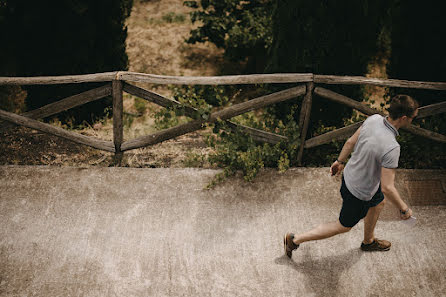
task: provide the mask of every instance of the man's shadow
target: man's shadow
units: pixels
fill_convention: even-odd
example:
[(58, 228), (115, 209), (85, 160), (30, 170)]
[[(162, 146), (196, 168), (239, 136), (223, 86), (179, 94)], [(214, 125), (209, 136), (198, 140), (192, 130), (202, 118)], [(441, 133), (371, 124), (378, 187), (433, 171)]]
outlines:
[[(363, 253), (359, 248), (355, 249), (352, 249), (343, 254), (325, 257), (323, 258), (314, 258), (308, 250), (302, 251), (303, 253), (296, 262), (285, 255), (275, 259), (275, 263), (281, 265), (287, 265), (306, 276), (306, 280), (305, 287), (310, 289), (314, 292), (315, 296), (342, 296), (346, 294), (339, 289), (339, 280), (343, 271), (347, 270), (357, 262), (359, 261)], [(300, 251), (298, 250), (293, 253), (297, 253)]]

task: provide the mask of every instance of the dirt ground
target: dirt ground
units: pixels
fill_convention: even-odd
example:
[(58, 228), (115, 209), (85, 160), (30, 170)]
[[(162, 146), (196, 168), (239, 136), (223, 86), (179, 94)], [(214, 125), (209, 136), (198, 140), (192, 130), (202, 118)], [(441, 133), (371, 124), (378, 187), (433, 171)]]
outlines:
[[(189, 12), (193, 9), (183, 6), (183, 0), (165, 0), (161, 1), (135, 1), (131, 15), (127, 20), (128, 34), (126, 43), (129, 60), (129, 71), (167, 75), (216, 75), (221, 64), (223, 51), (212, 44), (189, 44), (185, 43), (191, 29), (199, 25), (190, 22)], [(54, 136), (30, 129), (10, 125), (4, 128), (4, 123), (0, 121), (0, 165), (12, 164), (23, 165), (89, 166), (113, 166), (113, 154), (101, 151)], [(125, 153), (122, 166), (135, 167), (209, 167), (204, 158), (210, 151), (202, 137), (203, 132), (194, 132), (154, 146)], [(158, 130), (154, 125), (154, 115), (160, 108), (147, 102), (145, 108), (140, 117), (133, 119), (133, 123), (124, 128), (124, 137), (129, 139), (152, 133)], [(79, 128), (71, 131), (106, 140), (112, 140), (112, 121), (105, 119), (100, 123), (91, 127)], [(141, 113), (136, 110), (136, 97), (124, 94), (124, 110), (132, 114)], [(170, 98), (172, 92), (165, 86), (139, 85)], [(21, 94), (22, 99), (27, 94)], [(60, 127), (60, 123), (55, 124)]]
[[(106, 167), (115, 165), (112, 153), (102, 151), (69, 141), (59, 137), (50, 135), (34, 130), (22, 127), (12, 127), (9, 129), (0, 131), (0, 165), (43, 165), (84, 167), (99, 166)], [(213, 168), (207, 161), (205, 157), (211, 152), (211, 148), (207, 147), (202, 137), (203, 131), (198, 131), (150, 147), (134, 150), (125, 153), (121, 165), (125, 167), (151, 168), (168, 167), (192, 167)]]

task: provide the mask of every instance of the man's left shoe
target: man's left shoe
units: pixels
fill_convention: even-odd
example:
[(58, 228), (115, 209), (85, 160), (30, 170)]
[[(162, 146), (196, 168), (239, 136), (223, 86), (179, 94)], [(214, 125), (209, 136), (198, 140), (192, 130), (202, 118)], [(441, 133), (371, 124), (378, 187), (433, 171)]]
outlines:
[(386, 251), (390, 250), (391, 244), (389, 241), (384, 240), (380, 240), (375, 238), (375, 239), (372, 243), (368, 244), (361, 243), (361, 250), (366, 251)]
[(297, 249), (299, 246), (300, 245), (296, 245), (293, 241), (294, 237), (294, 234), (292, 233), (287, 233), (284, 237), (284, 250), (286, 255), (290, 258), (292, 257), (292, 251)]

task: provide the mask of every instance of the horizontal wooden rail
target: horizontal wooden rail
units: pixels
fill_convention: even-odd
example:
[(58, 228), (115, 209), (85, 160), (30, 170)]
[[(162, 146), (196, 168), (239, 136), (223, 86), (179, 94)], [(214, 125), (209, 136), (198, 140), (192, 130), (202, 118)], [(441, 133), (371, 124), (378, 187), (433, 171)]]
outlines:
[(304, 148), (310, 148), (332, 142), (330, 141), (342, 140), (347, 138), (354, 134), (357, 129), (362, 125), (363, 121), (344, 127), (315, 137), (314, 137), (305, 141)]
[[(208, 121), (210, 123), (215, 122), (219, 119), (223, 121), (241, 114), (276, 103), (280, 102), (303, 95), (307, 87), (303, 86), (299, 86), (257, 98), (231, 106), (219, 111), (210, 114)], [(187, 133), (201, 129), (203, 125), (206, 121), (202, 120), (195, 120), (190, 122), (160, 131), (156, 133), (124, 142), (121, 147), (122, 151), (125, 151), (155, 144)]]
[(268, 132), (258, 129), (246, 126), (229, 121), (226, 121), (228, 127), (235, 131), (236, 130), (240, 129), (242, 132), (247, 134), (251, 136), (254, 141), (263, 142), (272, 144), (276, 144), (280, 142), (281, 141), (287, 141), (288, 137), (274, 133)]
[(79, 75), (55, 76), (29, 77), (0, 77), (0, 85), (44, 85), (63, 84), (78, 83), (99, 82), (103, 82), (112, 81), (116, 77), (118, 72), (105, 72), (107, 73), (102, 73)]
[(31, 118), (36, 119), (44, 118), (58, 113), (67, 110), (102, 98), (111, 95), (111, 84), (108, 84), (101, 87), (86, 91), (82, 93), (71, 96), (66, 98), (44, 106), (34, 110), (24, 113), (23, 116)]
[[(167, 98), (155, 93), (124, 82), (124, 91), (135, 96), (142, 98), (159, 105), (168, 108), (176, 107), (180, 107), (184, 109), (185, 115), (192, 118), (196, 118), (198, 114), (198, 110), (192, 107), (183, 105), (178, 101)], [(231, 122), (232, 121), (226, 121), (229, 127), (234, 130), (238, 128), (245, 133), (249, 134), (256, 141), (266, 142), (268, 143), (275, 144), (283, 140), (287, 140), (287, 137), (253, 128)]]
[(68, 131), (64, 129), (40, 122), (39, 121), (22, 116), (12, 113), (0, 110), (0, 119), (8, 121), (18, 125), (20, 125), (64, 138), (74, 142), (82, 144), (98, 149), (111, 152), (114, 152), (115, 150), (112, 142), (100, 140), (95, 138)]
[(382, 115), (384, 115), (385, 114), (381, 112), (364, 104), (353, 99), (337, 93), (320, 87), (316, 87), (314, 91), (315, 93), (316, 94), (322, 97), (338, 103), (344, 104), (365, 114), (370, 115), (378, 113)]
[(391, 79), (382, 79), (359, 76), (348, 76), (322, 75), (310, 73), (285, 73), (263, 74), (238, 75), (220, 76), (169, 76), (150, 74), (122, 71), (77, 75), (50, 76), (30, 77), (0, 77), (0, 85), (44, 85), (93, 82), (102, 82), (115, 80), (119, 80), (133, 82), (141, 82), (157, 84), (180, 84), (213, 85), (238, 84), (284, 83), (302, 83), (311, 82), (325, 84), (347, 84), (372, 85), (392, 87), (413, 88), (439, 90), (446, 90), (446, 82), (436, 82), (414, 81)]
[(144, 89), (133, 85), (132, 84), (124, 83), (123, 88), (124, 91), (130, 94), (146, 100), (154, 103), (163, 107), (170, 108), (177, 106), (184, 108), (185, 114), (190, 117), (195, 117), (197, 113), (197, 110), (191, 107), (182, 105), (181, 103), (175, 100), (170, 99), (153, 92)]
[(446, 143), (446, 136), (429, 130), (425, 129), (412, 125), (408, 126), (410, 127), (406, 127), (400, 128), (407, 131), (413, 134), (420, 136), (436, 141), (444, 143)]
[(446, 112), (446, 101), (426, 106), (420, 107), (418, 110), (418, 114), (416, 118), (422, 118)]
[(422, 89), (441, 90), (446, 90), (446, 82), (435, 82), (413, 81), (402, 80), (392, 79), (385, 79), (371, 78), (359, 76), (346, 76), (324, 75), (318, 75), (314, 74), (314, 82), (324, 84), (344, 84), (351, 85), (349, 84), (371, 85), (391, 87), (412, 88)]
[(168, 84), (191, 85), (220, 85), (243, 84), (277, 83), (291, 83), (308, 82), (313, 80), (313, 74), (283, 73), (285, 74), (263, 74), (241, 75), (217, 76), (199, 76), (195, 77), (179, 76), (167, 76), (128, 72), (119, 72), (119, 79), (132, 82), (140, 82), (156, 84)]

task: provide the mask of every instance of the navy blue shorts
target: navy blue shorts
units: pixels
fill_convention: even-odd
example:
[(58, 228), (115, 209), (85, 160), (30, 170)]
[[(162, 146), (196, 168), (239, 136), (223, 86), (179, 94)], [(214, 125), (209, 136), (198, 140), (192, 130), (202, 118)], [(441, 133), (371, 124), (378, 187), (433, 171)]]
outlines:
[(339, 218), (340, 223), (345, 227), (352, 227), (356, 225), (360, 220), (366, 216), (369, 208), (376, 206), (383, 201), (384, 197), (380, 185), (377, 191), (374, 195), (370, 201), (364, 201), (357, 198), (349, 191), (345, 184), (344, 177), (342, 177), (342, 183), (340, 191), (343, 201), (342, 207)]

